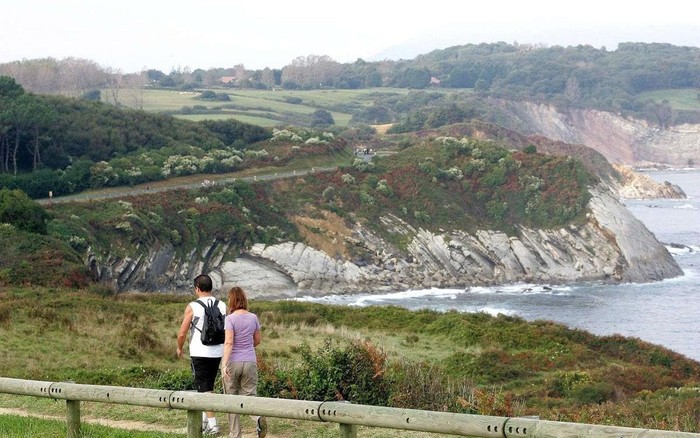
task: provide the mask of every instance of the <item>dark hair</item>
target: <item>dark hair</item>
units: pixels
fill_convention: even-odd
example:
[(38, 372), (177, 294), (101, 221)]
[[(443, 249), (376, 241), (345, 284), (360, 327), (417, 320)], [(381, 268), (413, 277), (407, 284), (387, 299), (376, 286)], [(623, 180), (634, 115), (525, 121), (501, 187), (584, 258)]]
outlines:
[(199, 289), (203, 292), (211, 292), (213, 288), (213, 283), (211, 277), (205, 274), (201, 274), (194, 278), (194, 287)]
[(228, 302), (227, 309), (229, 314), (236, 310), (241, 309), (247, 310), (248, 306), (247, 297), (244, 291), (241, 287), (235, 286), (230, 289), (228, 293), (227, 302)]

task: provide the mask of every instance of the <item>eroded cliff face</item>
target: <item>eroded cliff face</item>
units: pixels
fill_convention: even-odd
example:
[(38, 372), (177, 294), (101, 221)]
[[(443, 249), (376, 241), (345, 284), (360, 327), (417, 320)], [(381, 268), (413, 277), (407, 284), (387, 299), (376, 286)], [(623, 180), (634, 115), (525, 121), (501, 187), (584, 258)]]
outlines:
[(498, 122), (525, 134), (535, 134), (572, 144), (583, 144), (601, 153), (612, 163), (633, 166), (665, 165), (675, 167), (683, 167), (700, 163), (700, 125), (679, 125), (664, 130), (650, 125), (645, 121), (628, 118), (608, 112), (586, 109), (569, 108), (563, 111), (549, 105), (543, 105), (522, 101), (494, 100), (490, 101), (502, 112)]
[(354, 245), (362, 245), (370, 257), (360, 262), (330, 256), (325, 252), (300, 242), (286, 242), (267, 246), (259, 244), (235, 258), (228, 255), (226, 242), (213, 242), (208, 248), (180, 257), (167, 245), (150, 251), (148, 256), (135, 259), (108, 259), (104, 264), (93, 263), (97, 277), (113, 283), (118, 290), (189, 291), (191, 279), (198, 273), (209, 272), (219, 289), (241, 284), (252, 297), (269, 298), (366, 292), (370, 293), (434, 287), (461, 287), (522, 282), (555, 283), (589, 280), (605, 280), (617, 282), (647, 282), (681, 275), (682, 271), (665, 248), (617, 199), (607, 188), (601, 185), (593, 189), (587, 220), (582, 225), (550, 230), (520, 228), (517, 238), (491, 229), (468, 233), (458, 230), (437, 234), (421, 229), (415, 229), (397, 217), (385, 216), (381, 224), (393, 233), (401, 233), (411, 237), (410, 242), (404, 250), (399, 250), (364, 227), (357, 225), (349, 237)]

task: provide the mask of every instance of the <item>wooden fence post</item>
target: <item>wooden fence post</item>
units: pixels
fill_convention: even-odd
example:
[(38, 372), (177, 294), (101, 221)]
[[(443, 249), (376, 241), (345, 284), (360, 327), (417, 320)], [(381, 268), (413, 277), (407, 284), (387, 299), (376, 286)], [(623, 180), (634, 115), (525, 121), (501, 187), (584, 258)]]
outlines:
[(66, 400), (67, 418), (67, 438), (80, 438), (80, 429), (81, 425), (80, 414), (80, 400)]
[(202, 438), (202, 411), (194, 410), (187, 410), (187, 434), (188, 438)]
[(358, 426), (353, 424), (341, 424), (343, 423), (339, 424), (340, 436), (342, 438), (356, 438), (357, 434)]

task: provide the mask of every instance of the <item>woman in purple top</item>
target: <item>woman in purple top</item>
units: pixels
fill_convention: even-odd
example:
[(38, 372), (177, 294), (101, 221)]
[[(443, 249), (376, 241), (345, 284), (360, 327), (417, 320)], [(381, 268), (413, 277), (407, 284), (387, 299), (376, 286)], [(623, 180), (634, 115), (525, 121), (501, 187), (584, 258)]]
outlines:
[[(258, 377), (255, 347), (261, 343), (261, 327), (256, 314), (249, 312), (246, 295), (241, 287), (232, 287), (228, 293), (228, 299), (227, 316), (225, 320), (225, 330), (224, 353), (222, 359), (222, 371), (225, 394), (244, 395), (256, 395)], [(229, 414), (229, 438), (242, 438), (238, 414)], [(266, 419), (262, 417), (253, 416), (257, 432), (257, 437), (261, 438), (265, 437), (267, 430)]]

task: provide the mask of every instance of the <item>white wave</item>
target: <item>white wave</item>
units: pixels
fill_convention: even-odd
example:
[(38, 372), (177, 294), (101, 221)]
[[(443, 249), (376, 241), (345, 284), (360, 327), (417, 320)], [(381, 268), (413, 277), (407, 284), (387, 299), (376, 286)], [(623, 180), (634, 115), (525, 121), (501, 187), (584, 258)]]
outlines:
[(675, 206), (672, 208), (678, 209), (695, 210), (697, 209), (695, 205), (686, 203), (687, 204), (684, 204), (679, 206)]
[(663, 279), (657, 282), (639, 283), (624, 283), (612, 286), (612, 287), (627, 288), (656, 288), (659, 283), (668, 284), (674, 284), (683, 285), (688, 283), (695, 284), (700, 278), (700, 273), (693, 269), (689, 269), (685, 268), (682, 275), (676, 277)]
[[(542, 284), (519, 283), (515, 284), (492, 286), (477, 286), (464, 289), (444, 288), (415, 289), (386, 293), (374, 294), (310, 296), (305, 296), (293, 298), (294, 301), (322, 303), (364, 307), (376, 304), (389, 304), (394, 303), (404, 306), (412, 301), (433, 301), (433, 303), (424, 305), (425, 308), (434, 308), (441, 302), (447, 302), (447, 300), (456, 300), (460, 294), (493, 294), (518, 296), (531, 294), (558, 295), (568, 295), (573, 288), (566, 285), (553, 286)], [(509, 314), (504, 311), (500, 313)]]
[(471, 309), (466, 311), (462, 310), (463, 312), (468, 313), (485, 313), (493, 316), (497, 316), (501, 314), (508, 316), (512, 316), (516, 315), (516, 312), (512, 310), (502, 308), (488, 307), (484, 307), (480, 308)]
[(697, 246), (681, 246), (667, 245), (666, 248), (670, 254), (675, 255), (686, 254), (699, 251)]
[(562, 285), (554, 286), (543, 284), (518, 283), (518, 284), (501, 285), (497, 286), (481, 287), (472, 287), (468, 289), (468, 293), (485, 294), (495, 294), (516, 295), (539, 294), (554, 295), (565, 294), (572, 290), (571, 286)]
[(306, 296), (294, 298), (295, 301), (312, 302), (332, 304), (342, 304), (362, 307), (378, 303), (383, 303), (397, 301), (401, 302), (419, 298), (429, 298), (456, 299), (456, 296), (461, 293), (465, 293), (465, 289), (444, 289), (433, 288), (427, 289), (410, 290), (379, 294), (336, 295), (329, 295), (320, 297)]
[(403, 301), (420, 298), (425, 298), (430, 299), (434, 298), (443, 299), (456, 299), (458, 294), (465, 293), (465, 289), (445, 289), (432, 288), (426, 289), (409, 290), (382, 294), (375, 294), (357, 295), (355, 301), (348, 304), (354, 306), (363, 306), (370, 305), (374, 303), (381, 303), (397, 301)]

